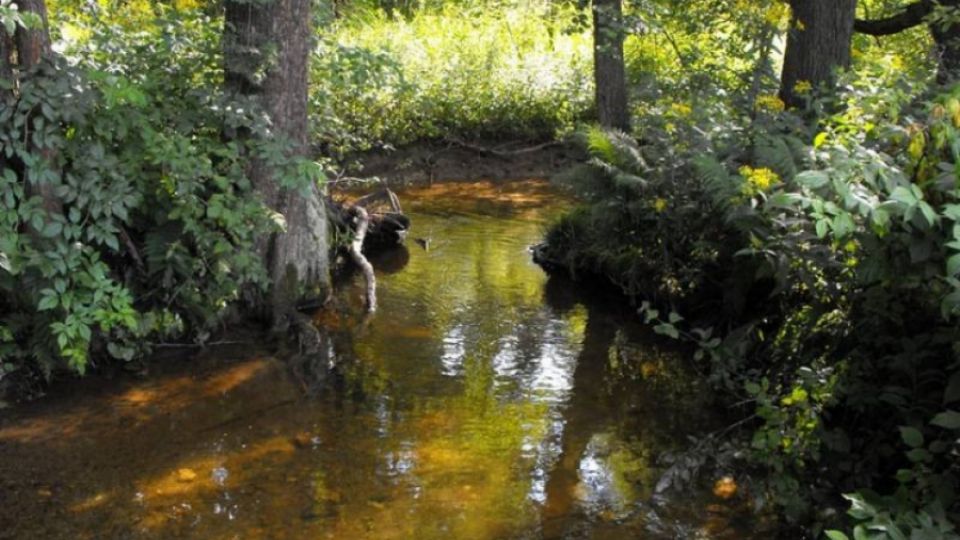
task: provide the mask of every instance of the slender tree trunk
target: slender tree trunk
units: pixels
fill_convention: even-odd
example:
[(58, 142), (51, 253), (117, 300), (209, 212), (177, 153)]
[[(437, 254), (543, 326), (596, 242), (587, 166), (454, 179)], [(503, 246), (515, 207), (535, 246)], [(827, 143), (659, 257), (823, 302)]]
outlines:
[(594, 0), (593, 5), (594, 31), (594, 56), (595, 94), (598, 119), (602, 126), (628, 131), (630, 127), (627, 100), (623, 46), (624, 40), (624, 33), (621, 0)]
[(797, 106), (801, 102), (795, 93), (796, 84), (802, 81), (810, 83), (814, 88), (831, 88), (835, 80), (835, 70), (849, 66), (851, 57), (851, 42), (855, 18), (856, 0), (790, 0), (792, 15), (781, 79), (780, 98), (789, 106)]
[[(44, 0), (19, 0), (14, 2), (20, 12), (36, 14), (42, 22), (40, 27), (34, 28), (18, 27), (11, 39), (5, 39), (0, 49), (4, 54), (5, 66), (0, 67), (0, 77), (10, 77), (11, 83), (19, 77), (21, 82), (24, 77), (33, 75), (42, 69), (43, 62), (51, 59), (53, 54), (49, 32), (46, 6)], [(36, 148), (31, 144), (31, 151), (38, 154), (43, 158), (35, 166), (19, 171), (26, 183), (27, 196), (40, 196), (43, 206), (49, 215), (62, 213), (62, 203), (55, 194), (55, 186), (47, 182), (39, 182), (34, 179), (41, 176), (42, 168), (53, 169), (59, 174), (57, 166), (57, 153), (51, 148)], [(10, 61), (11, 55), (16, 57), (16, 73)]]
[[(291, 143), (291, 157), (307, 157), (309, 148), (307, 106), (309, 56), (313, 42), (311, 0), (227, 0), (225, 14), (226, 27), (224, 36), (226, 81), (228, 90), (257, 100), (270, 117), (272, 128), (271, 138), (286, 140)], [(318, 187), (313, 183), (304, 190), (290, 189), (281, 186), (279, 172), (263, 161), (252, 158), (249, 173), (255, 190), (269, 208), (284, 215), (287, 230), (261, 241), (261, 250), (272, 283), (271, 306), (275, 324), (291, 310), (301, 285), (317, 289), (322, 296), (329, 290), (329, 272), (326, 210)]]
[[(15, 80), (13, 62), (14, 42), (12, 36), (9, 36), (4, 29), (0, 28), (0, 107), (7, 107), (12, 106), (13, 100), (13, 89), (15, 85)], [(0, 166), (2, 166), (5, 153), (0, 150)]]

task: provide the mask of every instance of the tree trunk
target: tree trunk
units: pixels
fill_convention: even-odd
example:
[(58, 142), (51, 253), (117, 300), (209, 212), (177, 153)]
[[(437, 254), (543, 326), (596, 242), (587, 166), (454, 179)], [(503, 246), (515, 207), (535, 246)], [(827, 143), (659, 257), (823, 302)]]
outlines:
[[(308, 64), (313, 41), (310, 0), (269, 0), (253, 2), (246, 0), (228, 0), (225, 5), (225, 29), (224, 44), (226, 83), (228, 90), (243, 96), (253, 97), (270, 117), (272, 130), (269, 138), (290, 141), (290, 158), (307, 157), (309, 148), (307, 108), (308, 86)], [(285, 216), (286, 230), (261, 241), (261, 252), (273, 284), (270, 305), (275, 325), (292, 310), (302, 284), (324, 296), (330, 290), (326, 212), (318, 186), (313, 182), (304, 190), (281, 187), (279, 172), (265, 162), (252, 157), (249, 173), (254, 189), (267, 207)]]
[[(10, 77), (11, 82), (33, 74), (40, 70), (45, 60), (50, 60), (53, 54), (49, 32), (46, 6), (44, 0), (19, 0), (14, 2), (20, 12), (36, 14), (42, 22), (41, 27), (28, 29), (18, 26), (12, 39), (4, 39), (5, 43), (0, 45), (0, 50), (4, 55), (5, 65), (0, 67), (0, 77)], [(62, 203), (55, 194), (55, 185), (38, 182), (33, 179), (42, 176), (43, 168), (53, 169), (59, 174), (57, 167), (57, 153), (49, 148), (37, 148), (31, 143), (30, 150), (41, 156), (42, 160), (28, 170), (20, 166), (22, 178), (26, 183), (25, 187), (27, 196), (39, 196), (43, 207), (49, 215), (62, 213)], [(10, 62), (11, 52), (16, 59), (16, 72)], [(10, 98), (16, 99), (16, 96), (0, 96)]]
[(594, 0), (593, 5), (594, 33), (594, 56), (595, 96), (599, 123), (603, 126), (628, 131), (630, 127), (627, 100), (623, 47), (624, 33), (621, 0)]
[(42, 27), (29, 29), (18, 27), (15, 36), (18, 60), (19, 65), (22, 71), (28, 71), (38, 66), (43, 59), (49, 57), (52, 52), (49, 34), (46, 6), (44, 0), (19, 0), (15, 2), (20, 12), (37, 14), (42, 19)]
[(787, 106), (795, 107), (802, 103), (794, 91), (798, 82), (804, 81), (816, 88), (830, 89), (835, 81), (835, 70), (849, 66), (851, 57), (851, 42), (855, 18), (856, 0), (789, 0), (792, 13), (781, 80), (780, 97)]
[(943, 20), (934, 20), (930, 22), (929, 28), (935, 43), (935, 52), (938, 62), (937, 83), (946, 84), (957, 80), (960, 75), (960, 22), (957, 17), (960, 16), (960, 0), (941, 0), (940, 4), (950, 10)]

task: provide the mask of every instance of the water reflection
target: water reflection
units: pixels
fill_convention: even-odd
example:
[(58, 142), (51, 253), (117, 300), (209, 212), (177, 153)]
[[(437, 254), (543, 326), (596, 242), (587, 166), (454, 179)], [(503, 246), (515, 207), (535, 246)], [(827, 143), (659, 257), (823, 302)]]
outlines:
[[(403, 248), (376, 257), (381, 308), (375, 318), (363, 325), (360, 282), (349, 284), (331, 310), (318, 314), (317, 323), (327, 334), (321, 346), (286, 363), (264, 358), (244, 362), (224, 361), (252, 354), (242, 348), (212, 357), (171, 369), (170, 375), (49, 402), (1, 420), (0, 430), (0, 538), (263, 538), (424, 539), (745, 537), (725, 516), (735, 516), (736, 499), (718, 500), (708, 489), (656, 508), (648, 502), (657, 476), (656, 455), (685, 445), (685, 435), (712, 425), (704, 394), (675, 357), (659, 349), (633, 321), (630, 308), (612, 309), (621, 302), (557, 278), (547, 279), (525, 253), (561, 202), (543, 183), (441, 185), (403, 195), (417, 234), (433, 238), (429, 250)], [(726, 512), (703, 517), (710, 504)]]

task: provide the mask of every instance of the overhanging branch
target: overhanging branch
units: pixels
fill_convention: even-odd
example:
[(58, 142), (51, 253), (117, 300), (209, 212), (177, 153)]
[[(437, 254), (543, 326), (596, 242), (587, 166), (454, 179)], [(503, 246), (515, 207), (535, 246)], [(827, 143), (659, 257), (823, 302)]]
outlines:
[(934, 5), (933, 0), (921, 0), (905, 7), (903, 11), (895, 15), (881, 19), (855, 21), (854, 31), (874, 36), (885, 36), (898, 33), (923, 23), (925, 17), (932, 12)]

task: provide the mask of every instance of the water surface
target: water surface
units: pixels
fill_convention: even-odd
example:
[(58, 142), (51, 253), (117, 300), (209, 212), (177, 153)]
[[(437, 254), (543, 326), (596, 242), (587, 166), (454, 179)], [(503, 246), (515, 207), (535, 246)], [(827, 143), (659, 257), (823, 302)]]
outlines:
[(278, 361), (255, 342), (227, 346), (156, 366), (148, 379), (85, 380), (38, 404), (3, 413), (0, 430), (0, 538), (406, 539), (675, 538), (744, 538), (753, 527), (729, 479), (713, 494), (711, 477), (679, 492), (654, 493), (663, 468), (658, 456), (690, 446), (688, 435), (701, 435), (721, 425), (702, 386), (681, 357), (664, 348), (637, 324), (635, 312), (621, 300), (545, 274), (531, 263), (527, 248), (541, 237), (546, 222), (569, 204), (541, 182), (441, 184), (400, 194), (415, 225), (411, 235), (424, 241), (372, 257), (378, 272), (380, 309), (371, 320), (361, 316), (362, 283), (349, 279), (331, 308), (315, 318), (327, 336), (319, 352)]

